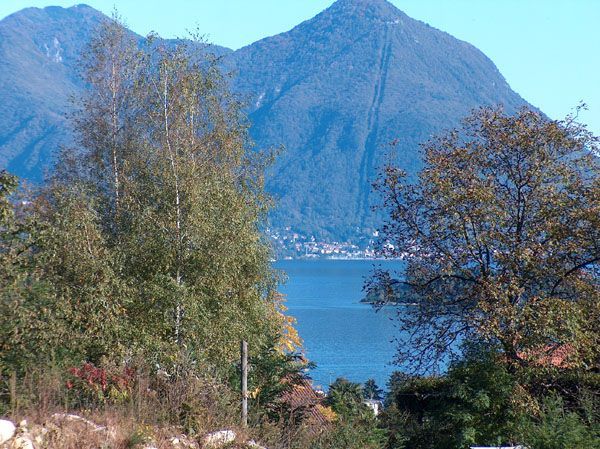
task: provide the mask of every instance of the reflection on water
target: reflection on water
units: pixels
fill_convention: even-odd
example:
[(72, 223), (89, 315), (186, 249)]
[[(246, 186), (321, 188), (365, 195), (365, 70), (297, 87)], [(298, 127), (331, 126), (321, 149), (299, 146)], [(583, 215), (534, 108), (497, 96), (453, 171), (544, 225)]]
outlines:
[(377, 312), (370, 306), (359, 302), (364, 295), (362, 291), (363, 283), (375, 264), (381, 264), (387, 268), (398, 269), (401, 262), (379, 262), (358, 260), (296, 260), (275, 262), (275, 267), (287, 273), (288, 282), (280, 288), (287, 298), (288, 313), (298, 319), (297, 326), (309, 359), (318, 364), (311, 374), (316, 384), (325, 387), (338, 377), (342, 376), (358, 383), (373, 377), (380, 386), (384, 386), (394, 368), (390, 364), (396, 351), (393, 340), (397, 332), (394, 323), (395, 309), (389, 308)]

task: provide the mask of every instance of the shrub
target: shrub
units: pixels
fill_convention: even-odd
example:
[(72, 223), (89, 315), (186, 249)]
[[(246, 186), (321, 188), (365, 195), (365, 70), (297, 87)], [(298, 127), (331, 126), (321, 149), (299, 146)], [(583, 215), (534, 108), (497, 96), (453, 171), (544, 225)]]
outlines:
[(583, 417), (575, 412), (567, 410), (561, 396), (553, 395), (543, 399), (541, 412), (538, 417), (526, 420), (521, 429), (521, 440), (529, 447), (537, 449), (600, 449), (600, 426), (596, 410), (588, 410), (588, 417)]

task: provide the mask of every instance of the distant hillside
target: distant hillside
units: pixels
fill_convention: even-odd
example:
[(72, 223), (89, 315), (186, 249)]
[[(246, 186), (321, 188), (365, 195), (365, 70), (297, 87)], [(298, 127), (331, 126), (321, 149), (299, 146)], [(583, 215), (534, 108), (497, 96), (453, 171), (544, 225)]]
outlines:
[[(78, 73), (78, 61), (94, 31), (107, 17), (100, 12), (86, 5), (78, 5), (70, 8), (48, 7), (43, 9), (27, 8), (0, 21), (0, 109), (0, 167), (8, 168), (12, 172), (27, 179), (38, 181), (42, 179), (44, 171), (50, 167), (57, 149), (71, 141), (71, 133), (66, 119), (72, 108), (72, 99), (84, 88)], [(221, 55), (232, 51), (215, 45), (210, 50)]]
[[(284, 145), (286, 149), (269, 176), (268, 187), (280, 200), (272, 218), (273, 228), (288, 227), (326, 239), (345, 239), (370, 232), (378, 218), (369, 211), (373, 200), (369, 185), (389, 152), (389, 142), (398, 138), (397, 161), (412, 174), (419, 169), (421, 161), (417, 145), (435, 133), (453, 126), (475, 106), (503, 103), (509, 111), (526, 104), (508, 85), (493, 63), (475, 47), (407, 16), (385, 0), (338, 0), (330, 8), (288, 32), (262, 40), (234, 52), (217, 47), (217, 51), (224, 55), (224, 66), (235, 73), (233, 89), (247, 99), (253, 137), (259, 147)], [(68, 8), (26, 9), (0, 22), (0, 54), (4, 62), (0, 67), (0, 164), (20, 175), (38, 180), (59, 143), (69, 139), (62, 115), (67, 108), (67, 96), (81, 88), (76, 79), (74, 66), (78, 53), (102, 15), (88, 6)]]
[(43, 169), (47, 167), (58, 146), (68, 139), (69, 134), (66, 128), (65, 115), (69, 109), (69, 97), (76, 94), (82, 87), (77, 75), (77, 62), (81, 51), (90, 37), (92, 31), (104, 17), (101, 13), (87, 6), (82, 5), (71, 8), (49, 7), (44, 9), (30, 8), (23, 10), (0, 21), (0, 130), (0, 165), (21, 176), (36, 180), (40, 178)]
[(248, 93), (253, 136), (260, 145), (286, 144), (287, 152), (280, 160), (269, 182), (269, 188), (280, 197), (280, 206), (274, 217), (275, 222), (308, 232), (320, 231), (333, 236), (344, 236), (373, 226), (374, 216), (368, 208), (373, 202), (370, 184), (389, 151), (388, 143), (398, 138), (398, 162), (411, 173), (420, 167), (418, 144), (440, 130), (453, 126), (475, 106), (503, 103), (510, 111), (526, 103), (514, 93), (492, 62), (475, 47), (409, 17), (384, 0), (340, 0), (324, 12), (286, 33), (259, 41), (232, 54), (239, 73), (235, 86), (238, 91)]

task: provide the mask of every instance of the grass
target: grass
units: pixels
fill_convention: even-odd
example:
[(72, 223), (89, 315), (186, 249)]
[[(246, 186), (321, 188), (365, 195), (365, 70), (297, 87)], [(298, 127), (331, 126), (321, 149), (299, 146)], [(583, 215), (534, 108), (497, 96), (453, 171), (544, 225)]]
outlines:
[[(163, 448), (201, 447), (202, 437), (211, 432), (227, 429), (235, 430), (237, 437), (234, 448), (245, 448), (244, 441), (253, 440), (270, 449), (298, 449), (314, 447), (320, 435), (302, 425), (289, 426), (283, 423), (270, 421), (256, 410), (251, 413), (251, 424), (247, 429), (239, 425), (239, 394), (214, 378), (191, 375), (175, 379), (169, 379), (138, 373), (127, 392), (101, 394), (91, 385), (67, 388), (65, 369), (53, 368), (42, 372), (31, 372), (17, 380), (14, 375), (0, 379), (4, 396), (0, 401), (0, 416), (6, 416), (16, 423), (27, 419), (26, 432), (34, 442), (36, 449), (85, 449), (98, 448), (131, 449), (148, 447)], [(69, 413), (83, 419), (68, 418)], [(180, 440), (179, 444), (173, 444), (174, 437)]]

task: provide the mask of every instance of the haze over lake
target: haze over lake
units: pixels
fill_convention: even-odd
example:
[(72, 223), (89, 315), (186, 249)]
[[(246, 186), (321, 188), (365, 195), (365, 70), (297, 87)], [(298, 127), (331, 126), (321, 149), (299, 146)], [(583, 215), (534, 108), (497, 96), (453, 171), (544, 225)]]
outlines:
[(394, 323), (395, 309), (391, 308), (376, 311), (369, 305), (359, 303), (364, 296), (362, 289), (364, 281), (375, 264), (390, 268), (398, 268), (399, 262), (359, 260), (291, 260), (275, 262), (275, 267), (287, 272), (288, 282), (280, 288), (286, 296), (289, 313), (298, 320), (297, 326), (309, 359), (318, 365), (311, 373), (315, 385), (326, 387), (338, 377), (342, 376), (358, 383), (373, 377), (380, 386), (384, 387), (390, 375), (396, 368), (390, 364), (395, 354), (395, 344), (393, 340), (397, 333)]

